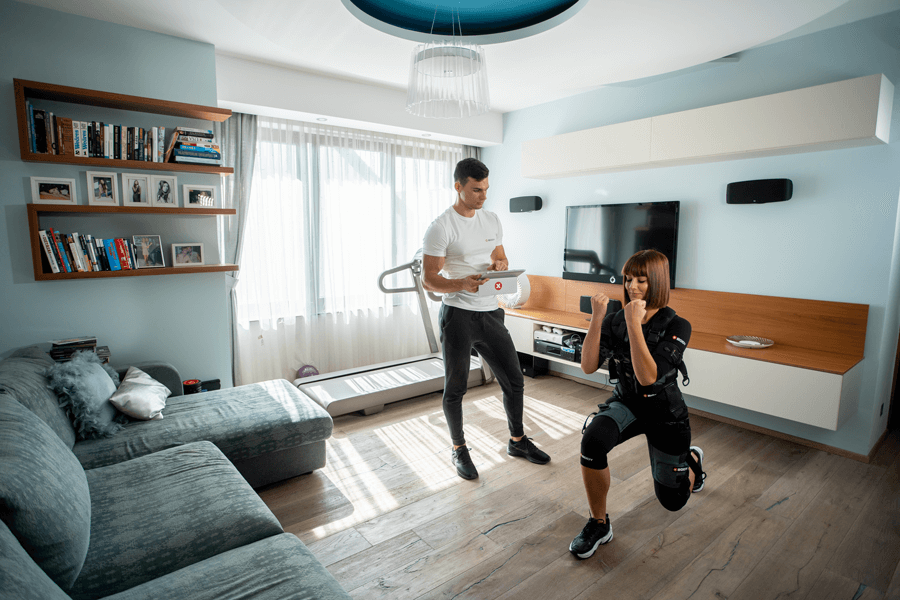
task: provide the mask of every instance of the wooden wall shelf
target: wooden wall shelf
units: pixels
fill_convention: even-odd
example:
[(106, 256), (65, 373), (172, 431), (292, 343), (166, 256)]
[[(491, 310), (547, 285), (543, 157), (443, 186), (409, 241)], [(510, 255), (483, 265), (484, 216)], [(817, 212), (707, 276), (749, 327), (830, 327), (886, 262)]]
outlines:
[(35, 280), (41, 281), (160, 275), (181, 275), (195, 273), (226, 272), (236, 271), (240, 268), (234, 264), (219, 264), (188, 267), (166, 267), (111, 271), (98, 271), (63, 273), (53, 273), (45, 256), (39, 234), (41, 229), (40, 220), (42, 215), (50, 216), (70, 214), (99, 215), (104, 214), (127, 215), (156, 215), (172, 217), (207, 217), (223, 215), (236, 215), (236, 209), (222, 209), (210, 208), (204, 209), (157, 207), (89, 206), (41, 204), (28, 204), (29, 232)]
[(26, 98), (39, 99), (98, 107), (220, 122), (227, 120), (232, 114), (232, 110), (98, 91), (24, 80), (14, 79), (15, 100), (21, 159), (24, 161), (82, 165), (86, 166), (186, 172), (232, 174), (234, 169), (227, 167), (181, 163), (161, 163), (81, 157), (82, 156), (32, 153), (29, 146)]

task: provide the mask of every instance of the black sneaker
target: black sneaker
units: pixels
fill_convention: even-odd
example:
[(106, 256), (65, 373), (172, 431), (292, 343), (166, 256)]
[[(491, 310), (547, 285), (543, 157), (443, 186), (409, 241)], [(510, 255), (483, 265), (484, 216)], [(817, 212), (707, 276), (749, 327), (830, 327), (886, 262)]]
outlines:
[(594, 518), (589, 518), (588, 522), (580, 533), (572, 542), (569, 548), (570, 552), (580, 559), (586, 559), (593, 555), (599, 545), (607, 543), (613, 539), (613, 534), (607, 514), (604, 523)]
[(458, 475), (464, 479), (470, 480), (478, 478), (478, 473), (473, 463), (469, 453), (469, 448), (465, 446), (460, 447), (452, 450), (452, 464), (456, 467)]
[[(694, 473), (695, 477), (692, 493), (698, 492), (702, 490), (705, 484), (706, 474), (703, 470), (702, 465), (704, 455), (702, 449), (696, 446), (691, 446), (690, 449), (691, 454), (689, 464)], [(696, 454), (698, 458), (695, 461), (692, 454)]]
[(516, 457), (523, 457), (535, 464), (547, 464), (550, 460), (550, 456), (535, 446), (529, 437), (524, 437), (517, 442), (510, 439), (508, 445), (507, 451), (508, 455)]

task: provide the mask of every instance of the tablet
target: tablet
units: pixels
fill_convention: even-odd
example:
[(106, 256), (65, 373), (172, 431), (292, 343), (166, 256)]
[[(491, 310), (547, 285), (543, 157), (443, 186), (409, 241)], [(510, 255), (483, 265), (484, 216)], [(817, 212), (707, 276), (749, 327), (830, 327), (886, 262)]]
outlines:
[(482, 278), (496, 279), (512, 277), (517, 277), (526, 271), (523, 269), (514, 269), (516, 270), (496, 271), (486, 271), (481, 274)]

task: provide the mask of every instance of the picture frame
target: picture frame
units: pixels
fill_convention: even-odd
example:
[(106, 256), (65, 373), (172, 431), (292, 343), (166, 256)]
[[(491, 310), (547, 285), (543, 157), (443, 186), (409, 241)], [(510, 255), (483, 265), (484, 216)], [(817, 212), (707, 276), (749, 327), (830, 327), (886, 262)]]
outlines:
[(86, 176), (88, 199), (89, 205), (114, 206), (118, 206), (120, 201), (118, 187), (118, 178), (116, 172), (107, 172), (87, 171)]
[(150, 207), (150, 176), (144, 174), (122, 173), (122, 193), (124, 206), (139, 207)]
[(189, 242), (185, 243), (172, 243), (172, 267), (178, 267), (200, 266), (205, 264), (204, 244), (195, 242)]
[(160, 235), (148, 235), (135, 235), (131, 238), (134, 245), (134, 256), (137, 268), (141, 269), (146, 268), (156, 268), (165, 267), (163, 249)]
[(177, 177), (173, 175), (154, 175), (150, 177), (150, 206), (178, 208), (178, 200)]
[(183, 184), (183, 206), (186, 208), (196, 208), (205, 209), (217, 207), (217, 187), (215, 186), (192, 184)]
[(56, 204), (77, 205), (77, 184), (76, 179), (47, 177), (31, 177), (32, 202), (43, 204)]

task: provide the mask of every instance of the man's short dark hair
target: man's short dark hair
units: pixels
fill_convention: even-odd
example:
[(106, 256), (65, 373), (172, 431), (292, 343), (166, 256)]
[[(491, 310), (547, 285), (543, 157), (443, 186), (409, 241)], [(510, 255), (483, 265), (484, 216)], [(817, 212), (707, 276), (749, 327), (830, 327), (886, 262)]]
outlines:
[(489, 173), (489, 169), (480, 161), (474, 158), (467, 158), (458, 162), (454, 174), (454, 180), (464, 187), (470, 177), (477, 181), (481, 181), (488, 177)]

